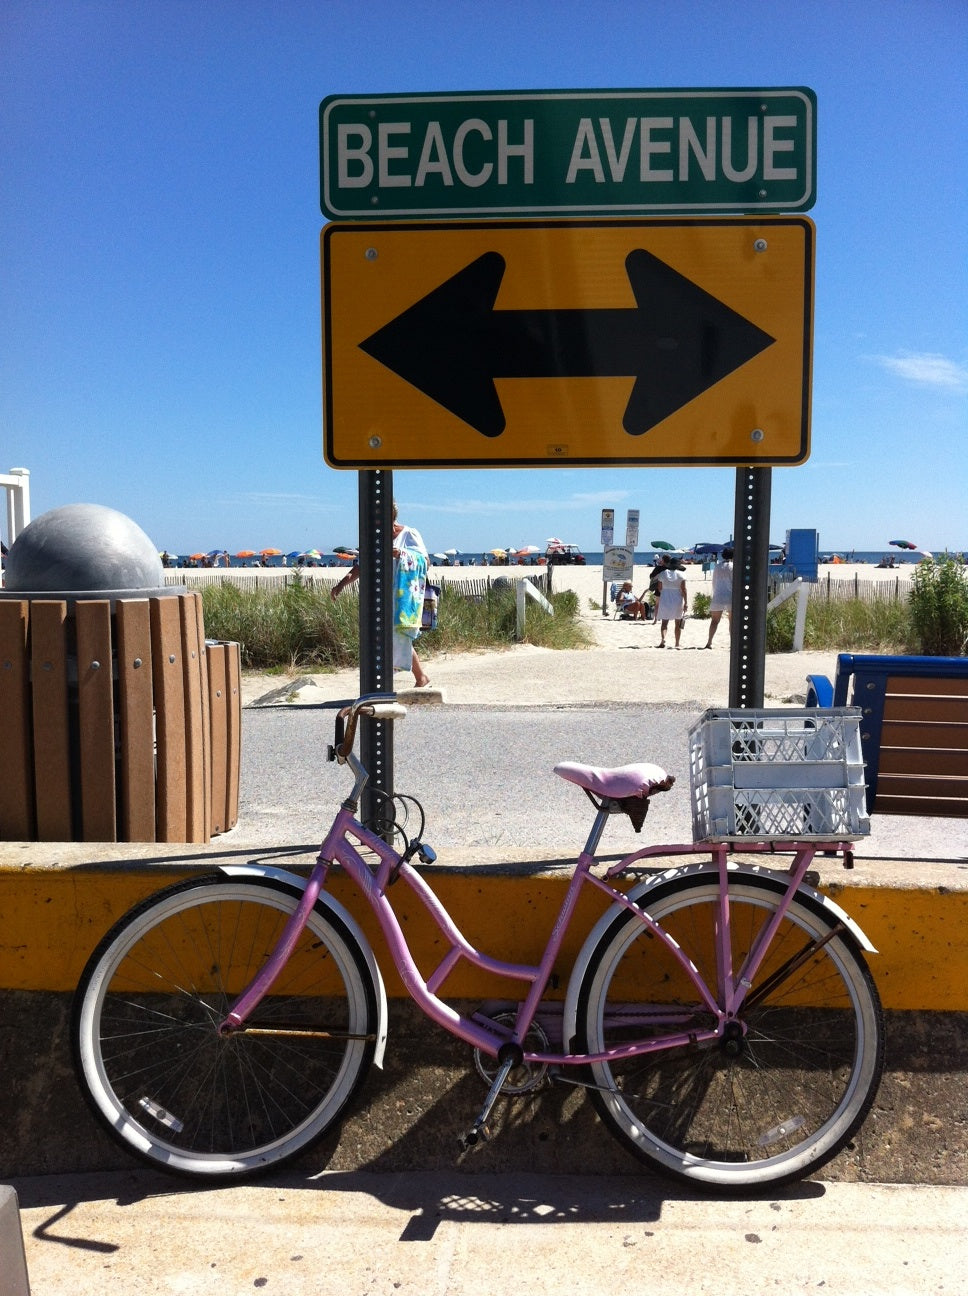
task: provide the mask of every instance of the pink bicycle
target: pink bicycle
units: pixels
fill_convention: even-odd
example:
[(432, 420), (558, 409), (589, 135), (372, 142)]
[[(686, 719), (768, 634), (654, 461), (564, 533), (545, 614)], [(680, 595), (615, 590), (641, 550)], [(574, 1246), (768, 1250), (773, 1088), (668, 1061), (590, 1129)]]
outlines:
[[(570, 763), (555, 771), (583, 789), (596, 807), (594, 823), (538, 966), (496, 961), (465, 940), (416, 865), (436, 859), (422, 839), (423, 814), (412, 797), (393, 800), (389, 820), (407, 804), (418, 831), (375, 832), (356, 817), (367, 773), (352, 748), (360, 715), (398, 719), (407, 713), (394, 699), (363, 697), (340, 714), (330, 758), (350, 766), (356, 781), (332, 822), (309, 879), (268, 866), (227, 866), (165, 889), (126, 914), (101, 941), (82, 975), (75, 1002), (71, 1037), (78, 1077), (96, 1117), (128, 1150), (157, 1167), (214, 1182), (272, 1170), (309, 1148), (337, 1123), (373, 1062), (381, 1063), (387, 1038), (387, 999), (375, 957), (354, 918), (324, 890), (332, 866), (345, 868), (374, 910), (406, 990), (429, 1018), (468, 1044), (488, 1092), (463, 1141), (468, 1146), (487, 1136), (491, 1112), (501, 1095), (516, 1095), (557, 1080), (586, 1086), (606, 1126), (628, 1150), (666, 1173), (729, 1191), (801, 1178), (835, 1156), (861, 1124), (876, 1094), (883, 1063), (883, 1013), (862, 951), (872, 946), (840, 907), (807, 885), (804, 877), (817, 850), (850, 856), (849, 841), (744, 842), (741, 862), (725, 840), (640, 849), (596, 872), (595, 852), (611, 815), (627, 814), (639, 830), (651, 797), (675, 781), (654, 764), (598, 770)], [(522, 985), (521, 1002), (459, 1011), (441, 998), (449, 975), (461, 960)], [(429, 973), (419, 972), (391, 902), (392, 883), (402, 884), (423, 904), (440, 930), (445, 955)], [(556, 964), (579, 894), (591, 886), (610, 901), (558, 992)], [(613, 885), (624, 874), (634, 880), (627, 892)]]

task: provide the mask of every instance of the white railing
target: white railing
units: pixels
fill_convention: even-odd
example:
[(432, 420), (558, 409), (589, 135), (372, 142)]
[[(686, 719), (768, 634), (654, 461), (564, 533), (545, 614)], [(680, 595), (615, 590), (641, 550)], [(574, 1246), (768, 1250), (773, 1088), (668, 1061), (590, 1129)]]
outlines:
[(0, 475), (0, 486), (5, 487), (6, 499), (7, 529), (7, 543), (11, 546), (30, 521), (29, 480), (30, 474), (27, 468), (12, 468), (9, 473)]
[(798, 652), (802, 651), (804, 641), (806, 613), (810, 587), (800, 577), (796, 580), (782, 587), (775, 597), (768, 602), (767, 611), (772, 610), (792, 597), (797, 596), (797, 608), (793, 644), (793, 651)]
[(526, 578), (518, 579), (516, 586), (516, 638), (520, 641), (524, 639), (525, 627), (526, 599), (530, 598), (538, 602), (541, 607), (552, 616), (554, 616), (554, 608), (545, 596)]

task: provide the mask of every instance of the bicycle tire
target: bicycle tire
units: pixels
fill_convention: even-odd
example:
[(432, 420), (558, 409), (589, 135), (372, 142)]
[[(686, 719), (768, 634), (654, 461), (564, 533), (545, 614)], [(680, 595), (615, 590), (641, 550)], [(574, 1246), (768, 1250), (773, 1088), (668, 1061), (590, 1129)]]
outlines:
[(231, 1003), (263, 964), (300, 897), (298, 889), (279, 879), (214, 875), (178, 883), (139, 904), (115, 924), (90, 957), (75, 994), (71, 1030), (73, 1060), (81, 1087), (98, 1121), (133, 1154), (157, 1168), (211, 1181), (243, 1178), (276, 1169), (311, 1147), (336, 1123), (363, 1080), (374, 1055), (378, 994), (358, 942), (337, 915), (318, 903), (275, 985), (240, 1032), (221, 1037), (216, 1029)]
[[(819, 902), (801, 891), (791, 903), (739, 1015), (745, 1032), (740, 1039), (692, 1045), (591, 1066), (593, 1101), (610, 1131), (629, 1151), (667, 1175), (729, 1191), (799, 1180), (819, 1168), (845, 1146), (862, 1123), (876, 1096), (884, 1061), (884, 1018), (875, 984), (854, 936)], [(635, 1005), (661, 1004), (678, 1015), (676, 1030), (708, 1029), (715, 1019), (663, 942), (650, 935), (635, 914), (624, 909), (606, 929), (591, 957), (578, 994), (578, 1051), (599, 1052), (650, 1033), (635, 1022)], [(661, 883), (641, 899), (645, 909), (681, 946), (717, 994), (712, 926), (717, 914), (718, 882), (707, 873)], [(735, 970), (757, 931), (774, 911), (785, 886), (779, 879), (749, 875), (730, 882), (730, 928)], [(766, 980), (806, 945), (813, 948), (808, 958), (771, 989)]]

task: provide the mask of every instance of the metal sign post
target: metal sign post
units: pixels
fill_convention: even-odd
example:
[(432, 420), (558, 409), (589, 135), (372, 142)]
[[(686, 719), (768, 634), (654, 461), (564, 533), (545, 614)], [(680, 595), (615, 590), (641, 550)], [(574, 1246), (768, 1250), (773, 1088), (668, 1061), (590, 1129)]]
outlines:
[(734, 525), (734, 568), (730, 660), (729, 706), (737, 709), (763, 707), (765, 679), (766, 617), (771, 491), (771, 468), (746, 467), (737, 470), (736, 479)]
[(638, 544), (639, 540), (639, 530), (640, 514), (638, 509), (629, 509), (627, 513), (626, 534), (626, 546), (634, 551)]
[[(360, 566), (360, 693), (393, 693), (392, 627), (393, 623), (392, 592), (392, 508), (393, 498), (392, 471), (359, 472)], [(362, 717), (360, 727), (360, 758), (371, 776), (362, 795), (362, 818), (365, 823), (376, 824), (380, 795), (393, 796), (393, 755), (392, 722)]]
[[(603, 508), (601, 515), (601, 543), (603, 551), (607, 550), (612, 545), (614, 536), (614, 509)], [(608, 602), (607, 595), (608, 581), (603, 566), (603, 584), (602, 613), (604, 617), (608, 617)]]

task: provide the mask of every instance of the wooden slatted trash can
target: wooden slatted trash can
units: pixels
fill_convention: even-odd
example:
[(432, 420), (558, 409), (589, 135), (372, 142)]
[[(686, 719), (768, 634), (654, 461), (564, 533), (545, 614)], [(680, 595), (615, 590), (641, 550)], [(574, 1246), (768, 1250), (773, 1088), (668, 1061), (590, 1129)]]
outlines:
[[(0, 601), (0, 840), (146, 841), (204, 843), (237, 823), (241, 732), (240, 657), (238, 644), (206, 642), (200, 594), (165, 588), (156, 551), (140, 529), (151, 556), (134, 575), (144, 587), (157, 575), (153, 588), (132, 589), (132, 571), (123, 568), (124, 588), (91, 588), (90, 563), (83, 572), (86, 588), (51, 590), (52, 581), (64, 582), (65, 572), (49, 559), (50, 542), (40, 546), (47, 588), (24, 590), (24, 579), (38, 581), (35, 560), (18, 572), (17, 550), (49, 513), (23, 531), (8, 555), (7, 584)], [(123, 520), (119, 538), (126, 560), (133, 545), (130, 520), (98, 506), (70, 506), (70, 510), (96, 510), (80, 520), (97, 528), (99, 563), (104, 550), (104, 513)]]

